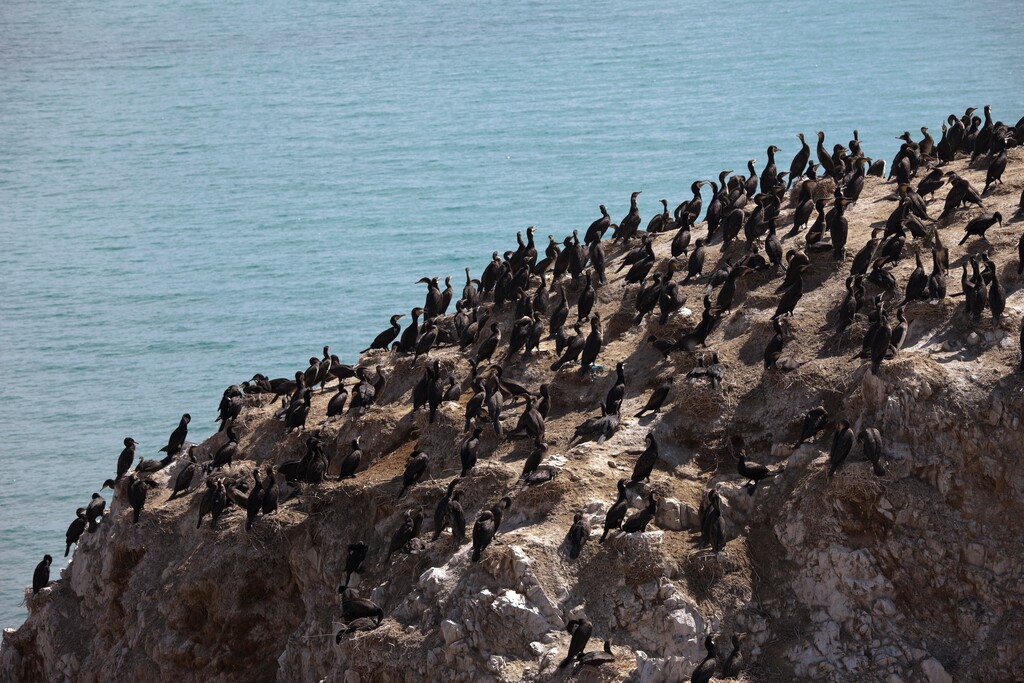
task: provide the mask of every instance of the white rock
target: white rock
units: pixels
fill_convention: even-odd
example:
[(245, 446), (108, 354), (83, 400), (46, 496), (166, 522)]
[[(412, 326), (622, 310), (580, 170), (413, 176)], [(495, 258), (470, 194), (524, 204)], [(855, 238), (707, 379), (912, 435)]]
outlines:
[(921, 662), (921, 670), (928, 683), (953, 683), (952, 677), (935, 658), (930, 658)]

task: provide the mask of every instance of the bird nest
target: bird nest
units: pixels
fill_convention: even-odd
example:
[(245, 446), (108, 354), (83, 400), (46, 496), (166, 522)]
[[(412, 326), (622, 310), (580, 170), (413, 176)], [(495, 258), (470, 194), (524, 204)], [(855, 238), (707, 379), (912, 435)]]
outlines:
[(720, 409), (718, 397), (710, 386), (701, 386), (709, 381), (705, 378), (698, 378), (698, 383), (679, 393), (675, 402), (676, 406), (683, 412), (699, 421), (705, 421), (717, 415)]
[(749, 598), (749, 587), (738, 572), (743, 568), (736, 562), (734, 551), (727, 547), (717, 554), (709, 549), (700, 549), (686, 553), (681, 562), (681, 569), (689, 585), (697, 596), (708, 597), (713, 590), (717, 596), (723, 592), (741, 599)]
[(829, 483), (829, 492), (834, 500), (862, 505), (873, 505), (878, 498), (883, 493), (885, 477), (879, 477), (874, 474), (873, 467), (870, 462), (847, 462), (836, 472)]
[(640, 585), (654, 581), (664, 574), (664, 559), (660, 539), (656, 540), (652, 534), (648, 533), (641, 534), (637, 533), (629, 534), (620, 533), (616, 541), (617, 550), (624, 555), (628, 562), (623, 572), (624, 579), (627, 585)]

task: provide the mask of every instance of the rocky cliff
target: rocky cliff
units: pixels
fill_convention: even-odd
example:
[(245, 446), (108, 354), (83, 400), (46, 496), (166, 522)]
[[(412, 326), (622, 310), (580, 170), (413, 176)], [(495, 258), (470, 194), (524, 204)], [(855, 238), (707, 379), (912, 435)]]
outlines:
[[(1024, 548), (1019, 521), (1024, 513), (1024, 472), (1020, 468), (1024, 398), (1018, 343), (1023, 304), (1016, 246), (1024, 222), (1012, 222), (1024, 181), (1024, 152), (1013, 147), (1003, 182), (984, 197), (985, 209), (1005, 216), (986, 236), (957, 245), (975, 209), (933, 223), (950, 256), (949, 297), (907, 303), (909, 326), (903, 348), (872, 374), (869, 360), (852, 360), (868, 327), (869, 303), (843, 335), (835, 326), (853, 256), (897, 206), (894, 183), (868, 176), (861, 197), (847, 208), (850, 247), (844, 262), (810, 248), (804, 291), (792, 317), (783, 318), (784, 347), (779, 370), (763, 367), (784, 268), (756, 269), (739, 278), (735, 299), (701, 349), (661, 354), (648, 338), (676, 339), (700, 321), (708, 273), (747, 254), (744, 240), (709, 245), (704, 276), (681, 285), (687, 305), (660, 325), (657, 311), (635, 325), (637, 284), (626, 284), (620, 262), (637, 244), (604, 243), (609, 281), (595, 290), (604, 339), (595, 371), (579, 376), (577, 362), (553, 372), (554, 341), (547, 338), (530, 358), (502, 358), (515, 318), (512, 302), (492, 314), (504, 338), (491, 361), (502, 364), (503, 378), (535, 391), (546, 382), (552, 398), (544, 429), (550, 480), (526, 485), (518, 480), (533, 443), (499, 437), (484, 419), (477, 463), (458, 484), (468, 525), (505, 495), (512, 499), (495, 539), (476, 563), (448, 532), (432, 541), (435, 506), (461, 468), (460, 451), (474, 357), (487, 332), (465, 351), (445, 343), (419, 357), (379, 350), (362, 354), (359, 365), (388, 379), (367, 411), (324, 422), (333, 387), (314, 393), (305, 427), (287, 434), (268, 396), (249, 393), (234, 425), (241, 453), (229, 467), (196, 476), (187, 495), (167, 499), (184, 456), (160, 472), (136, 525), (121, 483), (97, 532), (83, 534), (68, 569), (28, 601), (30, 616), (21, 628), (4, 632), (0, 678), (12, 681), (485, 681), (545, 680), (576, 675), (582, 680), (681, 681), (704, 659), (704, 635), (713, 634), (723, 662), (733, 634), (741, 635), (745, 681), (1017, 681), (1024, 677)], [(251, 482), (253, 469), (302, 458), (316, 429), (329, 461), (326, 481), (283, 486), (280, 507), (245, 530), (246, 510), (231, 505), (214, 527), (195, 528), (205, 477)], [(656, 517), (644, 533), (611, 532), (605, 544), (597, 543), (620, 478), (628, 478), (650, 432), (660, 448), (651, 478), (626, 490), (633, 514), (656, 492)], [(986, 250), (1007, 293), (1007, 307), (999, 323), (966, 315), (957, 277), (970, 255)], [(369, 555), (352, 583), (386, 615), (374, 630), (340, 634), (347, 544), (368, 543)], [(838, 419), (882, 434), (884, 476), (876, 476), (859, 443), (831, 480), (825, 476)], [(616, 661), (597, 669), (557, 668), (569, 646), (568, 621), (584, 614), (594, 625), (588, 652), (609, 638)], [(577, 427), (596, 414), (614, 382), (616, 362), (624, 363), (625, 389), (619, 429), (605, 442), (573, 439)], [(432, 424), (427, 409), (411, 410), (414, 387), (434, 360), (464, 388), (459, 399), (441, 403)], [(720, 493), (725, 546), (719, 552), (698, 546), (701, 509), (711, 487)], [(930, 263), (934, 236), (907, 239), (902, 259), (885, 267), (896, 278), (898, 303), (914, 267), (914, 248)], [(427, 475), (398, 500), (404, 467), (414, 447), (429, 454)], [(384, 559), (408, 509), (426, 516), (419, 537)], [(805, 412), (822, 405), (831, 417), (824, 431), (794, 450)], [(751, 493), (733, 458), (739, 452), (775, 471)], [(578, 511), (593, 529), (577, 560), (569, 558), (566, 535)], [(777, 224), (784, 249), (805, 247), (805, 233), (791, 234), (793, 205), (786, 201)], [(676, 378), (662, 412), (634, 418), (656, 387), (671, 376)], [(982, 189), (988, 163), (959, 158), (946, 166)], [(357, 435), (364, 455), (356, 477), (337, 481), (338, 467)], [(655, 272), (665, 272), (673, 232), (654, 237)], [(720, 389), (694, 370), (710, 363), (713, 349), (725, 374)], [(525, 404), (519, 397), (505, 397), (504, 432), (512, 431)], [(203, 463), (228, 438), (219, 432), (193, 451)], [(581, 283), (563, 277), (574, 323)], [(939, 215), (948, 184), (927, 205), (932, 219)], [(881, 289), (867, 282), (867, 300)]]

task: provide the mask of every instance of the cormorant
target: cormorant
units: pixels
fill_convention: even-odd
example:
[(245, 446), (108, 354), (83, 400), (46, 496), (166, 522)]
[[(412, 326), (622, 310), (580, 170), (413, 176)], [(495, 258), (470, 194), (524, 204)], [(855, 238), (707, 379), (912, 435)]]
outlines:
[(368, 545), (362, 542), (348, 544), (345, 569), (346, 577), (344, 585), (339, 589), (339, 593), (343, 593), (345, 588), (349, 586), (352, 574), (355, 573), (362, 574), (363, 568), (363, 564), (368, 552)]
[(360, 446), (360, 437), (358, 435), (351, 443), (351, 452), (343, 458), (340, 467), (338, 479), (339, 481), (346, 478), (351, 478), (355, 476), (357, 470), (361, 463), (362, 453)]
[(465, 513), (461, 504), (461, 498), (464, 493), (460, 490), (456, 490), (453, 494), (448, 506), (449, 522), (451, 526), (453, 539), (454, 539), (456, 546), (460, 546), (465, 539), (466, 525)]
[(273, 471), (273, 466), (268, 464), (265, 470), (265, 478), (263, 484), (264, 488), (262, 504), (262, 511), (264, 515), (271, 514), (276, 512), (280, 495), (280, 488)]
[(261, 511), (263, 503), (263, 485), (259, 477), (259, 468), (257, 467), (252, 470), (252, 475), (255, 482), (253, 488), (249, 491), (246, 503), (247, 520), (245, 526), (247, 531), (251, 529), (259, 512)]
[(88, 530), (91, 534), (98, 529), (98, 519), (102, 519), (105, 513), (106, 501), (101, 497), (99, 493), (93, 492), (91, 501), (86, 508), (86, 517), (88, 524)]
[(50, 573), (50, 566), (52, 562), (52, 557), (47, 553), (36, 567), (33, 574), (33, 581), (32, 586), (33, 594), (37, 594), (40, 590), (48, 585)]
[(589, 538), (591, 529), (589, 523), (584, 520), (582, 511), (574, 513), (574, 520), (568, 533), (569, 549), (570, 547), (569, 555), (571, 559), (577, 559), (579, 556), (584, 545)]
[[(714, 675), (717, 665), (716, 656), (716, 652), (712, 636), (708, 635), (705, 639), (704, 643), (707, 653), (705, 658), (694, 670), (691, 675), (691, 683), (709, 683)], [(819, 132), (819, 139), (823, 139), (823, 134)], [(821, 144), (819, 140), (819, 147)]]
[(584, 652), (587, 643), (592, 635), (593, 630), (593, 626), (588, 617), (584, 616), (578, 619), (574, 619), (569, 621), (566, 627), (567, 632), (571, 634), (571, 638), (567, 655), (563, 661), (559, 664), (559, 668), (565, 668)]
[(69, 526), (66, 532), (66, 545), (65, 558), (69, 555), (71, 545), (76, 544), (85, 530), (87, 523), (86, 508), (78, 508), (76, 512), (76, 518)]
[(827, 424), (829, 416), (828, 412), (821, 405), (811, 409), (805, 414), (800, 436), (793, 449), (798, 448), (807, 440), (815, 437)]
[(628, 213), (620, 222), (613, 239), (618, 240), (629, 240), (634, 236), (638, 230), (640, 222), (640, 216), (637, 204), (637, 198), (641, 191), (636, 191), (631, 194), (630, 205), (630, 209)]
[(189, 449), (187, 456), (190, 462), (178, 472), (173, 485), (172, 493), (168, 499), (169, 500), (176, 498), (179, 493), (187, 490), (195, 475), (197, 459), (194, 453), (195, 447)]
[(441, 535), (449, 523), (449, 503), (459, 480), (456, 478), (451, 480), (445, 493), (438, 502), (435, 511), (433, 520), (434, 528), (434, 532), (432, 540), (436, 541)]
[(645, 438), (647, 446), (635, 463), (630, 480), (634, 482), (641, 482), (649, 478), (658, 459), (659, 454), (658, 449), (658, 445), (654, 437), (653, 431), (649, 431)]
[(484, 510), (478, 517), (474, 525), (472, 535), (472, 549), (471, 562), (479, 562), (482, 553), (493, 539), (496, 532), (496, 525), (493, 513), (489, 510)]
[(762, 464), (746, 460), (745, 454), (741, 451), (737, 457), (737, 472), (747, 480), (745, 485), (749, 495), (754, 495), (757, 486), (761, 480), (777, 475), (779, 471), (772, 471), (766, 466)]
[(963, 245), (972, 236), (977, 236), (987, 240), (985, 232), (998, 222), (1002, 228), (1002, 217), (1001, 212), (997, 211), (990, 214), (983, 214), (969, 221), (965, 227), (965, 233), (958, 245)]
[(138, 444), (130, 437), (126, 437), (123, 442), (125, 447), (118, 456), (115, 481), (119, 481), (129, 469), (135, 458), (136, 448)]
[(772, 322), (774, 333), (773, 337), (769, 340), (764, 352), (764, 366), (766, 370), (777, 368), (777, 362), (783, 349), (785, 341), (781, 323), (778, 319), (773, 319)]
[(856, 440), (862, 443), (865, 457), (868, 461), (872, 462), (875, 476), (884, 476), (886, 472), (881, 462), (883, 455), (883, 449), (882, 438), (878, 429), (872, 427), (862, 429)]
[(403, 522), (393, 535), (385, 561), (385, 565), (389, 562), (392, 555), (396, 550), (400, 550), (410, 543), (409, 542), (418, 536), (423, 519), (423, 515), (420, 511), (406, 510)]
[(421, 481), (427, 469), (428, 463), (428, 456), (425, 452), (415, 449), (411, 452), (403, 473), (403, 484), (397, 497), (398, 500), (404, 495), (407, 488)]
[(615, 658), (612, 652), (610, 640), (605, 639), (604, 644), (603, 651), (593, 651), (580, 654), (577, 658), (579, 665), (584, 666), (591, 666), (595, 667), (614, 662)]
[(793, 180), (800, 177), (806, 167), (810, 157), (810, 148), (805, 141), (803, 133), (798, 133), (796, 137), (800, 140), (801, 148), (794, 157), (790, 167), (790, 171), (785, 190), (789, 190), (791, 184)]
[(603, 544), (608, 534), (611, 529), (619, 529), (625, 516), (629, 509), (629, 504), (626, 492), (626, 479), (620, 479), (617, 484), (618, 490), (618, 495), (616, 500), (606, 514), (604, 525), (604, 529), (601, 537), (599, 543)]
[(738, 678), (742, 673), (744, 666), (744, 658), (740, 648), (740, 639), (739, 635), (733, 635), (731, 640), (733, 648), (727, 658), (722, 670), (723, 677), (728, 678)]
[(843, 463), (849, 454), (853, 446), (855, 438), (854, 433), (849, 422), (845, 419), (839, 421), (836, 426), (836, 432), (834, 436), (829, 458), (830, 467), (827, 473), (827, 478), (831, 478)]
[(623, 532), (628, 533), (645, 532), (647, 525), (656, 517), (657, 503), (657, 498), (653, 491), (648, 494), (648, 502), (647, 507), (640, 510), (625, 520), (621, 528)]
[(187, 413), (182, 416), (178, 426), (170, 435), (167, 445), (160, 449), (161, 452), (165, 452), (170, 457), (176, 456), (184, 443), (188, 430), (188, 425), (191, 418)]
[(642, 417), (645, 412), (652, 411), (655, 413), (659, 413), (662, 406), (667, 398), (672, 386), (674, 379), (674, 375), (669, 375), (652, 393), (644, 407), (634, 417)]

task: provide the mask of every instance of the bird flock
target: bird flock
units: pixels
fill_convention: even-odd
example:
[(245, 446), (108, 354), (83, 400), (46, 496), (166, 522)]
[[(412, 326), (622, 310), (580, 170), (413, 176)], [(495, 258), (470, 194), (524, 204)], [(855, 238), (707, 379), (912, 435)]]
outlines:
[[(599, 384), (607, 353), (607, 325), (595, 307), (613, 266), (632, 301), (631, 326), (664, 329), (688, 304), (687, 284), (703, 285), (700, 319), (672, 334), (645, 333), (643, 342), (667, 359), (678, 353), (696, 357), (686, 376), (695, 386), (705, 378), (709, 392), (721, 391), (727, 365), (707, 339), (735, 307), (738, 282), (754, 273), (780, 279), (770, 339), (763, 352), (764, 372), (792, 372), (801, 364), (784, 354), (792, 335), (786, 324), (810, 286), (804, 275), (810, 271), (848, 271), (844, 296), (829, 313), (837, 340), (847, 339), (855, 322), (868, 323), (855, 360), (867, 360), (872, 374), (900, 353), (908, 334), (907, 307), (959, 295), (947, 293), (950, 257), (941, 232), (964, 209), (978, 212), (967, 223), (957, 248), (972, 243), (960, 268), (964, 320), (973, 328), (988, 308), (994, 326), (1001, 326), (1007, 295), (996, 266), (998, 254), (976, 248), (994, 227), (1003, 228), (1003, 215), (985, 210), (985, 198), (1001, 186), (1009, 150), (1024, 143), (1024, 117), (1012, 126), (994, 120), (988, 105), (980, 118), (973, 107), (944, 121), (938, 143), (924, 126), (919, 141), (906, 132), (892, 164), (865, 156), (858, 136), (829, 150), (820, 131), (814, 153), (803, 136), (788, 171), (779, 172), (775, 158), (782, 150), (771, 144), (760, 175), (751, 159), (747, 175), (722, 171), (716, 181), (693, 181), (690, 195), (670, 212), (667, 199), (642, 231), (637, 191), (631, 194), (628, 213), (615, 225), (604, 204), (580, 241), (578, 230), (538, 251), (533, 226), (517, 234), (517, 248), (493, 256), (477, 279), (467, 267), (461, 295), (456, 299), (450, 278), (425, 277), (426, 297), (403, 330), (397, 313), (352, 366), (343, 363), (326, 347), (292, 378), (271, 379), (262, 374), (225, 390), (217, 413), (224, 444), (208, 455), (187, 440), (190, 415), (184, 414), (155, 461), (136, 456), (137, 442), (126, 437), (114, 477), (103, 484), (126, 498), (136, 524), (157, 484), (153, 475), (180, 461), (169, 500), (198, 492), (197, 529), (209, 514), (212, 529), (234, 505), (244, 511), (246, 531), (287, 501), (328, 480), (358, 479), (369, 463), (356, 436), (347, 451), (332, 459), (325, 446), (325, 429), (337, 419), (354, 424), (384, 398), (395, 359), (409, 358), (409, 372), (422, 373), (410, 396), (413, 413), (427, 410), (425, 430), (432, 428), (444, 403), (464, 405), (459, 470), (433, 510), (431, 543), (450, 533), (456, 549), (466, 542), (467, 516), (461, 497), (483, 452), (484, 435), (527, 442), (521, 475), (501, 498), (477, 512), (472, 525), (470, 562), (482, 560), (520, 490), (552, 480), (560, 468), (546, 463), (550, 446), (545, 428), (560, 383)], [(643, 533), (655, 518), (663, 494), (649, 483), (660, 456), (653, 429), (607, 510), (598, 546), (614, 534)], [(232, 464), (245, 457), (234, 428), (247, 405), (269, 399), (286, 434), (299, 433), (306, 450), (298, 459), (251, 469), (251, 476), (234, 474)], [(802, 415), (797, 449), (832, 427), (827, 478), (834, 477), (859, 442), (877, 477), (886, 475), (884, 436), (870, 425), (856, 433), (848, 416), (833, 417), (820, 405)], [(335, 638), (380, 627), (385, 610), (351, 585), (353, 575), (362, 575), (372, 547), (360, 539), (348, 545), (341, 595), (344, 626)], [(626, 362), (618, 359), (609, 389), (596, 395), (591, 416), (577, 426), (567, 446), (590, 440), (602, 445), (619, 431), (627, 382)], [(849, 245), (847, 207), (857, 202), (870, 175), (891, 182), (895, 208), (864, 245)], [(560, 666), (600, 666), (616, 661), (609, 639), (600, 650), (585, 650), (596, 626), (584, 615), (569, 621), (570, 647)], [(698, 546), (719, 554), (726, 546), (720, 491), (711, 486), (702, 497)], [(739, 634), (731, 636), (732, 650), (720, 668), (714, 634), (705, 637), (706, 658), (693, 670), (691, 682), (707, 682), (718, 670), (725, 678), (738, 677), (745, 667)], [(386, 568), (395, 554), (422, 550), (423, 509), (406, 509), (382, 559)], [(741, 436), (729, 442), (738, 478), (752, 497), (763, 481), (786, 473), (748, 459)], [(65, 557), (84, 533), (96, 533), (108, 509), (98, 491), (67, 528)], [(395, 503), (428, 478), (433, 458), (416, 444), (405, 463)], [(551, 380), (532, 390), (508, 377), (508, 368), (539, 355), (550, 357)], [(635, 419), (655, 416), (672, 403), (678, 377), (669, 375), (653, 390)], [(582, 510), (576, 510), (566, 536), (567, 557), (577, 559), (593, 532)], [(945, 166), (958, 158), (988, 170), (982, 190)], [(334, 381), (322, 425), (308, 424), (315, 388), (326, 394)], [(33, 595), (48, 585), (52, 557), (47, 554), (33, 572)], [(443, 363), (437, 351), (454, 348), (470, 369), (467, 377), (457, 377), (458, 364)], [(917, 265), (901, 289), (892, 269), (911, 254)], [(660, 263), (653, 246), (662, 235), (671, 235), (671, 257)], [(704, 267), (714, 244), (720, 247), (721, 261), (708, 273)], [(1018, 241), (1018, 275), (1024, 273), (1024, 237)], [(792, 225), (783, 225), (782, 206), (789, 203)], [(940, 214), (928, 204), (945, 191)], [(921, 251), (931, 251), (931, 271), (925, 270)], [(1024, 218), (1024, 192), (1014, 219)], [(701, 191), (710, 185), (706, 209)]]

